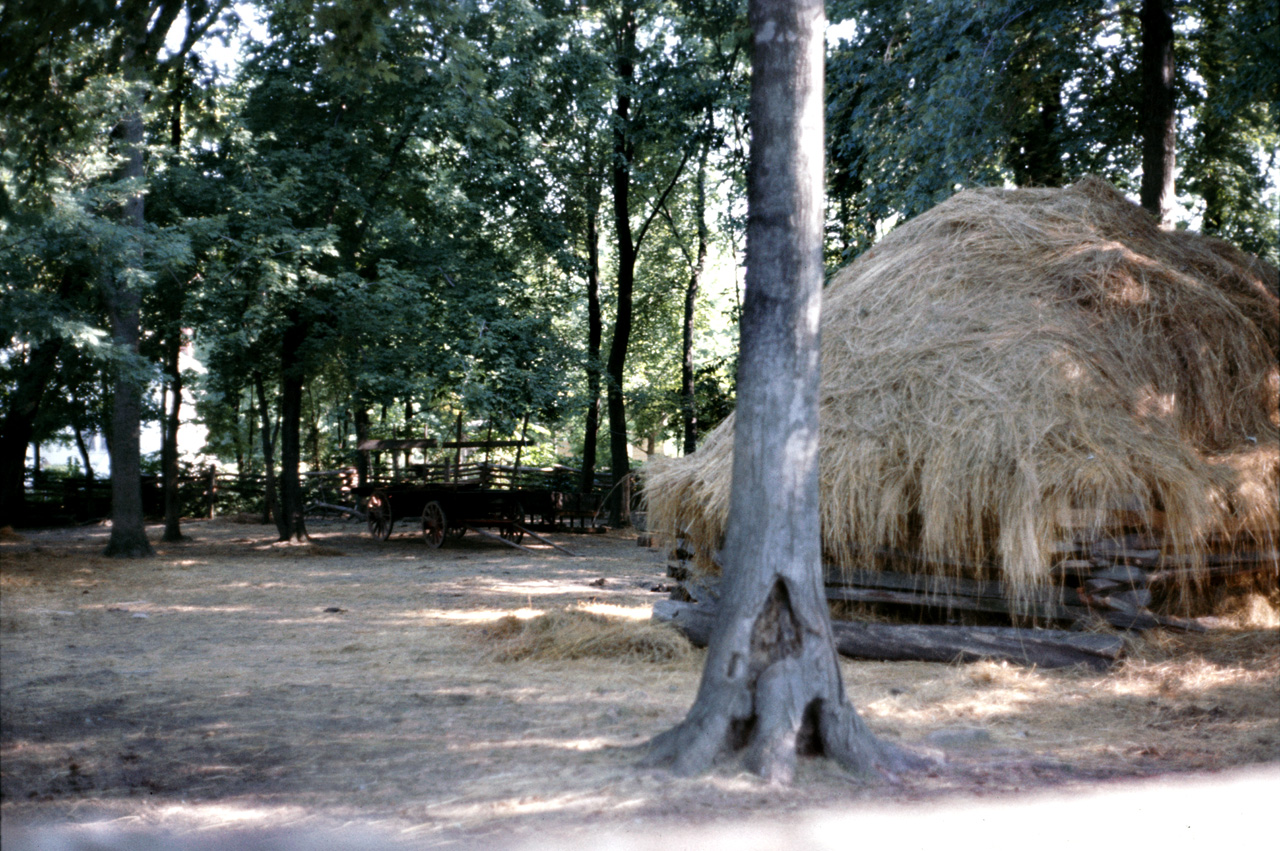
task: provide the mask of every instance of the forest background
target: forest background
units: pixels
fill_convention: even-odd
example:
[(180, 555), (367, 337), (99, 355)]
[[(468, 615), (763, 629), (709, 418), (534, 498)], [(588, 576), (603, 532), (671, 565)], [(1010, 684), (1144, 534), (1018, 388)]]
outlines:
[[(146, 554), (138, 476), (148, 468), (173, 485), (186, 467), (211, 460), (246, 475), (264, 473), (282, 539), (301, 535), (301, 473), (349, 466), (370, 475), (355, 445), (366, 438), (452, 437), (458, 421), (474, 436), (535, 439), (522, 462), (576, 466), (583, 489), (629, 471), (638, 447), (686, 452), (732, 408), (745, 186), (749, 42), (744, 3), (733, 0), (362, 0), (242, 2), (211, 0), (8, 0), (0, 13), (0, 526), (24, 520), (29, 446), (64, 438), (92, 476), (87, 439), (104, 435), (112, 453), (113, 554)], [(1276, 1), (833, 0), (829, 3), (827, 264), (834, 270), (873, 245), (880, 234), (967, 186), (1060, 186), (1094, 173), (1121, 187), (1167, 224), (1217, 235), (1277, 263), (1280, 211), (1276, 153), (1280, 136), (1280, 10)], [(200, 459), (177, 452), (185, 398), (208, 435)], [(137, 440), (141, 422), (160, 424), (163, 451), (144, 459)], [(165, 533), (179, 535), (176, 499)]]

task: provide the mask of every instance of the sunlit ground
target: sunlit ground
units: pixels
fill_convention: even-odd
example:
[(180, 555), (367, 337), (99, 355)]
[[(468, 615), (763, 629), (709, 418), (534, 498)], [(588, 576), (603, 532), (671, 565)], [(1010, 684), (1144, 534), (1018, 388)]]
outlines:
[[(585, 847), (650, 848), (844, 848), (853, 836), (933, 849), (943, 844), (930, 828), (980, 831), (986, 844), (1112, 841), (1106, 819), (1121, 818), (1131, 840), (1178, 848), (1177, 837), (1205, 837), (1199, 822), (1164, 834), (1176, 814), (1230, 817), (1229, 833), (1252, 816), (1234, 805), (1276, 787), (1280, 750), (1280, 644), (1274, 633), (1239, 631), (1205, 642), (1186, 637), (1134, 643), (1135, 656), (1110, 672), (1033, 670), (1002, 663), (959, 664), (840, 662), (851, 699), (878, 735), (909, 745), (949, 751), (946, 770), (893, 784), (860, 782), (820, 759), (802, 761), (796, 785), (778, 789), (728, 767), (705, 778), (674, 778), (635, 767), (644, 741), (683, 719), (697, 688), (703, 654), (661, 663), (618, 659), (500, 662), (488, 637), (508, 615), (522, 622), (569, 609), (636, 626), (647, 621), (665, 562), (631, 540), (576, 537), (565, 542), (584, 557), (533, 556), (479, 540), (432, 552), (409, 535), (378, 544), (339, 524), (322, 527), (323, 549), (271, 546), (269, 530), (214, 524), (191, 524), (195, 538), (143, 563), (110, 562), (95, 555), (101, 542), (79, 529), (66, 541), (44, 534), (0, 551), (3, 824), (7, 851), (18, 823), (52, 818), (64, 826), (43, 848), (69, 848), (93, 831), (177, 832), (176, 848)], [(1149, 804), (1126, 796), (1132, 785), (1161, 790)], [(227, 836), (240, 829), (277, 843), (251, 845)], [(160, 847), (133, 836), (111, 849)], [(1022, 801), (1018, 814), (998, 809)]]

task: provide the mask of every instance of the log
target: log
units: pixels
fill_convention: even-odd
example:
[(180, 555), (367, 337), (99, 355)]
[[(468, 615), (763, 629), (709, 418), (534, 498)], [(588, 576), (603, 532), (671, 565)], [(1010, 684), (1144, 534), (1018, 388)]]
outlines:
[(958, 595), (978, 598), (1005, 599), (1006, 594), (1003, 584), (997, 581), (964, 579), (957, 577), (924, 573), (906, 573), (884, 570), (844, 569), (828, 565), (825, 570), (824, 582), (830, 586), (845, 586), (890, 589), (943, 596)]
[(470, 524), (466, 524), (465, 528), (470, 531), (484, 537), (496, 540), (511, 547), (531, 553), (540, 553), (538, 551), (502, 537), (502, 536)]
[[(1120, 657), (1124, 644), (1121, 638), (1102, 634), (1005, 627), (977, 627), (868, 623), (834, 620), (832, 626), (838, 652), (846, 657), (890, 661), (925, 661), (949, 663), (956, 661), (1002, 660), (1047, 668), (1055, 668), (1083, 664), (1097, 670), (1106, 669)], [(653, 619), (676, 625), (696, 646), (707, 646), (717, 611), (712, 606), (665, 600), (655, 603)]]
[(527, 535), (570, 556), (576, 557), (578, 555), (570, 551), (565, 548), (560, 546), (520, 524), (516, 523), (512, 523), (513, 528)]
[[(829, 600), (907, 605), (951, 610), (993, 613), (1013, 616), (1024, 615), (1043, 620), (1065, 622), (1085, 622), (1096, 616), (1119, 628), (1141, 630), (1154, 628), (1159, 625), (1154, 617), (1146, 613), (1103, 609), (1091, 609), (1082, 605), (1063, 605), (1047, 601), (1034, 601), (1018, 606), (1001, 599), (935, 594), (922, 594), (873, 588), (827, 587), (826, 593)], [(1072, 592), (1073, 599), (1079, 596)]]

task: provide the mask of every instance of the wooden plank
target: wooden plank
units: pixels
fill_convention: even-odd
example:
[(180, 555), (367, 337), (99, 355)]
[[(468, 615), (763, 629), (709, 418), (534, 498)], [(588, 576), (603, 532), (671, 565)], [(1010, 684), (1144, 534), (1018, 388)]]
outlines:
[(357, 509), (345, 506), (335, 505), (322, 502), (315, 502), (308, 505), (306, 510), (310, 511), (316, 508), (321, 508), (349, 514), (361, 520), (365, 520), (365, 514)]
[(467, 524), (465, 528), (482, 536), (497, 540), (502, 543), (517, 549), (532, 553), (539, 554), (539, 551), (530, 548), (504, 538), (499, 535), (484, 529), (471, 525)]
[(577, 557), (578, 554), (572, 552), (560, 546), (520, 524), (512, 522), (512, 527), (534, 538), (539, 541), (560, 551), (570, 556)]
[[(837, 620), (831, 623), (838, 652), (848, 657), (893, 661), (930, 661), (947, 663), (988, 659), (1005, 660), (1048, 668), (1083, 664), (1095, 669), (1105, 669), (1121, 656), (1124, 644), (1122, 639), (1112, 636), (1055, 630), (864, 623)], [(654, 604), (654, 619), (674, 624), (698, 646), (705, 646), (710, 638), (716, 610), (709, 606), (666, 600)]]
[(430, 438), (428, 439), (369, 439), (359, 442), (355, 448), (359, 451), (400, 451), (408, 449), (426, 449), (439, 448), (440, 444), (436, 439)]
[(532, 445), (530, 441), (518, 440), (456, 440), (452, 441), (444, 441), (439, 444), (440, 448), (478, 448), (485, 449), (522, 447)]

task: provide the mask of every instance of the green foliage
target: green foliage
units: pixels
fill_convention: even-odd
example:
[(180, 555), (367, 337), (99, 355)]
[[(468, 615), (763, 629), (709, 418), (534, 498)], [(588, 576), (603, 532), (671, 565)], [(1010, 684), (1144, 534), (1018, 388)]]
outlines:
[[(831, 252), (839, 263), (872, 244), (877, 228), (914, 216), (962, 188), (983, 185), (1063, 185), (1088, 174), (1100, 175), (1124, 189), (1136, 190), (1140, 165), (1140, 43), (1135, 7), (1110, 0), (997, 0), (978, 4), (951, 0), (896, 0), (887, 3), (840, 0), (829, 5), (832, 20), (854, 23), (853, 38), (836, 46), (829, 64), (829, 141), (832, 203)], [(1251, 250), (1274, 256), (1274, 203), (1263, 200), (1275, 151), (1276, 65), (1261, 59), (1277, 50), (1275, 2), (1226, 3), (1219, 0), (1200, 0), (1177, 7), (1179, 89), (1184, 115), (1180, 159), (1186, 165), (1178, 189), (1198, 196), (1205, 231), (1221, 234)]]
[[(605, 338), (618, 317), (611, 287), (624, 257), (613, 225), (612, 169), (622, 159), (630, 170), (626, 211), (637, 244), (633, 326), (624, 382), (631, 433), (667, 437), (679, 431), (683, 298), (695, 266), (702, 218), (712, 256), (731, 256), (743, 227), (747, 33), (739, 0), (489, 0), (291, 0), (253, 5), (171, 0), (150, 4), (9, 0), (0, 17), (0, 334), (0, 408), (45, 388), (34, 436), (108, 429), (111, 373), (154, 388), (174, 343), (191, 339), (207, 373), (188, 377), (213, 453), (247, 471), (261, 467), (261, 382), (275, 429), (285, 379), (302, 377), (301, 442), (306, 463), (320, 468), (351, 464), (357, 422), (373, 437), (452, 436), (460, 412), (468, 431), (518, 437), (526, 419), (544, 445), (524, 456), (526, 462), (577, 442), (587, 399), (586, 283), (591, 261), (587, 223), (594, 221)], [(832, 48), (828, 71), (831, 260), (839, 263), (872, 244), (877, 231), (971, 185), (1057, 185), (1091, 173), (1137, 188), (1140, 47), (1133, 6), (1108, 0), (892, 0), (836, 0), (828, 5), (832, 21), (852, 21), (851, 38)], [(1176, 6), (1181, 99), (1180, 188), (1203, 229), (1277, 260), (1276, 117), (1280, 91), (1275, 0), (1193, 0)], [(697, 413), (703, 434), (725, 415), (733, 399), (732, 325), (704, 291), (695, 314)], [(141, 352), (120, 351), (110, 340), (102, 279), (105, 270), (143, 295)], [(126, 178), (113, 129), (143, 100), (147, 145), (145, 182)], [(245, 64), (219, 76), (204, 50), (211, 37), (242, 39)], [(631, 76), (623, 80), (619, 35), (629, 9), (637, 22)], [(120, 220), (118, 208), (144, 189), (147, 219), (141, 228)], [(701, 208), (695, 178), (705, 154), (709, 200)], [(287, 333), (303, 338), (290, 363), (280, 360)], [(238, 16), (264, 26), (235, 28)]]

